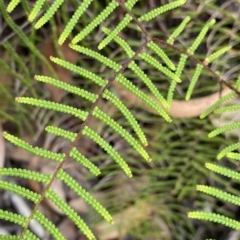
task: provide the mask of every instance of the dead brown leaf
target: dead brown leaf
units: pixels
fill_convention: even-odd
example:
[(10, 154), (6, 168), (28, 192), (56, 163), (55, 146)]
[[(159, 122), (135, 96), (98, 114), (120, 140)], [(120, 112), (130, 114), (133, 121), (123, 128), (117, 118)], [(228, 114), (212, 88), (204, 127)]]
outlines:
[[(70, 48), (69, 47), (70, 40), (68, 39), (67, 39), (64, 44), (60, 46), (60, 50), (62, 53), (65, 59), (66, 60), (74, 64), (77, 62), (79, 55), (78, 53)], [(50, 62), (56, 73), (58, 77), (58, 79), (64, 82), (68, 83), (72, 83), (72, 72), (52, 62)], [(48, 38), (43, 44), (42, 51), (43, 54), (48, 60), (50, 56), (57, 57), (57, 53), (55, 49), (52, 37)], [(46, 84), (46, 88), (48, 89), (51, 94), (52, 99), (57, 102), (60, 102), (65, 93), (65, 91), (49, 84)], [(49, 71), (46, 65), (42, 64), (43, 75), (44, 75), (53, 77), (51, 73)], [(59, 28), (59, 36), (60, 34), (60, 26)]]

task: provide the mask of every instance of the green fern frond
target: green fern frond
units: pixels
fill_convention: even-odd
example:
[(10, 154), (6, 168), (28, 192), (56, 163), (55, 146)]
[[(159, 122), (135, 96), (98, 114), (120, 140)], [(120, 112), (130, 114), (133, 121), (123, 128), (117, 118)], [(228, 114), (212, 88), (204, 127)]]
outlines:
[(58, 9), (62, 4), (65, 1), (63, 0), (55, 0), (52, 4), (44, 14), (37, 22), (34, 27), (36, 28), (34, 29), (39, 29), (41, 27), (52, 18), (52, 17)]
[[(37, 16), (42, 8), (44, 3), (45, 3), (45, 0), (37, 0), (33, 8), (28, 17), (28, 21), (32, 22)], [(57, 1), (59, 0), (55, 0)]]
[(239, 111), (240, 109), (240, 105), (232, 105), (228, 106), (225, 106), (215, 110), (214, 113), (219, 114), (225, 113), (226, 112)]
[(50, 60), (55, 63), (69, 70), (85, 77), (88, 79), (92, 80), (93, 82), (102, 87), (104, 87), (107, 83), (107, 81), (105, 81), (100, 77), (93, 73), (85, 69), (70, 63), (67, 61), (63, 60), (59, 58), (54, 57), (50, 57)]
[(164, 51), (156, 44), (152, 41), (151, 41), (147, 43), (147, 47), (148, 47), (155, 53), (159, 56), (168, 67), (170, 69), (175, 72), (176, 68), (174, 64)]
[(240, 206), (240, 198), (238, 197), (221, 190), (216, 188), (203, 185), (197, 185), (196, 189), (199, 191), (204, 192), (206, 194), (213, 196), (226, 202), (227, 202)]
[[(106, 220), (111, 223), (113, 223), (113, 220), (111, 216), (105, 208), (96, 200), (85, 190), (68, 174), (61, 169), (58, 173), (57, 178), (61, 180), (75, 192), (79, 197), (83, 199), (88, 203)], [(8, 176), (19, 177), (33, 180), (39, 182), (47, 183), (49, 182), (51, 178), (51, 174), (44, 174), (36, 172), (30, 170), (13, 168), (0, 168), (0, 175), (4, 176)], [(54, 200), (55, 198), (58, 202), (62, 204), (67, 204), (57, 195), (55, 195)], [(72, 217), (72, 220), (76, 218), (77, 217)], [(65, 212), (64, 210), (65, 208), (60, 209)]]
[(190, 83), (186, 94), (185, 99), (188, 100), (190, 99), (194, 88), (200, 76), (203, 69), (203, 66), (199, 64), (197, 64), (196, 68)]
[[(99, 43), (98, 48), (100, 50), (102, 49), (110, 43), (125, 27), (129, 24), (132, 19), (132, 18), (129, 14), (125, 14), (124, 18), (121, 21), (114, 29), (110, 34)], [(125, 7), (129, 10), (133, 9), (132, 8), (138, 0), (128, 0), (126, 4), (125, 2)]]
[(131, 112), (122, 102), (117, 96), (108, 90), (105, 90), (102, 97), (112, 102), (120, 111), (125, 117), (128, 121), (137, 135), (144, 146), (146, 146), (148, 145), (146, 137), (141, 128), (139, 124)]
[[(97, 143), (115, 160), (124, 171), (127, 175), (127, 176), (132, 177), (131, 171), (126, 163), (114, 148), (107, 142), (102, 138), (98, 134), (88, 127), (86, 126), (83, 130), (82, 134), (87, 136), (95, 142)], [(74, 140), (78, 134), (74, 133), (64, 130), (63, 129), (51, 126), (49, 126), (45, 128), (47, 131), (52, 133), (58, 136), (65, 137), (63, 138), (67, 138), (71, 141), (75, 141)], [(83, 156), (81, 155), (80, 157), (84, 159), (84, 162), (90, 162), (87, 164), (91, 164), (91, 162)], [(74, 150), (75, 154), (79, 154), (77, 150), (74, 148), (75, 149), (71, 151), (73, 152)], [(92, 169), (92, 168), (93, 167), (89, 168)], [(98, 168), (95, 170), (96, 171)]]
[[(136, 75), (138, 77), (142, 80), (151, 92), (160, 102), (166, 109), (168, 106), (166, 101), (160, 93), (158, 89), (156, 87), (144, 72), (135, 62), (136, 61), (131, 61), (131, 62), (128, 66), (128, 68), (132, 70)], [(118, 43), (123, 49), (125, 51), (129, 58), (131, 58), (133, 57), (135, 53), (134, 52), (128, 44), (128, 43), (121, 38), (117, 36), (114, 39), (114, 41)], [(103, 31), (107, 34), (111, 33), (110, 32), (107, 28), (104, 28)], [(120, 65), (118, 66), (119, 70), (121, 68)], [(140, 54), (139, 55), (140, 57)], [(116, 68), (117, 70), (117, 67)]]
[[(18, 214), (13, 213), (8, 211), (3, 211), (5, 210), (0, 209), (0, 219), (12, 222), (13, 223), (17, 224), (23, 227), (24, 227), (27, 221), (27, 217), (24, 217)], [(24, 237), (26, 237), (26, 239), (36, 240), (40, 240), (37, 236), (28, 230), (26, 230), (26, 234), (25, 232)], [(6, 239), (11, 239), (9, 238), (3, 238)], [(1, 234), (0, 236), (1, 238)], [(18, 237), (19, 239), (19, 236)]]
[(112, 0), (102, 12), (95, 18), (86, 26), (85, 26), (83, 30), (73, 38), (72, 42), (73, 44), (77, 44), (78, 42), (82, 40), (95, 28), (109, 16), (119, 4), (115, 1), (117, 0)]
[(234, 92), (232, 92), (222, 97), (216, 102), (212, 105), (200, 115), (200, 119), (203, 119), (204, 118), (214, 111), (222, 104), (225, 102), (226, 102), (236, 97), (238, 95)]
[(212, 27), (216, 22), (215, 18), (214, 20), (213, 18), (210, 22), (206, 23), (202, 29), (193, 43), (187, 51), (188, 53), (193, 55), (195, 51), (200, 44), (204, 38), (206, 34), (210, 27)]
[(93, 116), (94, 116), (106, 124), (114, 130), (128, 142), (144, 159), (149, 162), (151, 159), (146, 151), (131, 134), (125, 129), (115, 121), (111, 118), (105, 113), (101, 111), (98, 107), (95, 107), (93, 111)]
[(106, 209), (95, 199), (85, 190), (78, 184), (76, 180), (75, 180), (68, 174), (61, 169), (58, 173), (57, 178), (61, 180), (75, 192), (79, 197), (83, 199), (91, 206), (107, 221), (111, 223), (113, 223), (113, 221), (112, 217)]
[[(194, 88), (203, 69), (203, 66), (199, 64), (198, 63), (194, 73), (189, 86), (187, 91), (185, 99), (188, 100), (190, 99)], [(222, 48), (216, 52), (210, 55), (209, 57), (205, 58), (204, 63), (208, 64), (210, 63), (217, 58), (223, 54), (231, 49), (231, 46), (227, 47)]]
[(59, 45), (62, 45), (68, 37), (72, 31), (78, 20), (86, 10), (93, 0), (83, 0), (83, 1), (78, 8), (77, 8), (72, 17), (69, 21), (67, 25), (64, 29), (60, 36), (58, 41)]
[(91, 240), (95, 240), (96, 238), (90, 229), (87, 225), (72, 208), (64, 201), (63, 201), (50, 187), (46, 193), (46, 197), (51, 201), (68, 216), (74, 223), (83, 233), (86, 237)]
[[(175, 74), (179, 79), (185, 66), (185, 64), (187, 60), (187, 56), (183, 54), (181, 54), (180, 57), (179, 64), (178, 62), (177, 68)], [(169, 106), (171, 105), (173, 99), (174, 91), (177, 85), (177, 81), (172, 81), (169, 88), (167, 97), (167, 101)]]
[[(121, 74), (116, 75), (116, 80), (129, 90), (131, 92), (156, 111), (160, 116), (164, 117), (165, 121), (171, 122), (171, 119), (165, 111), (152, 99), (146, 94), (140, 90)], [(117, 72), (121, 69), (121, 65), (118, 64), (110, 59), (107, 58), (96, 52), (94, 52), (90, 50), (83, 47), (74, 45), (69, 45), (75, 50), (81, 52), (96, 59), (115, 71), (116, 72)], [(93, 81), (97, 84), (101, 86), (105, 83), (106, 85), (106, 82), (98, 76), (97, 75), (87, 71), (87, 70), (75, 66), (69, 63), (65, 63), (65, 61), (58, 59), (56, 60), (54, 59), (55, 62), (64, 67), (72, 71), (74, 71), (88, 78)], [(118, 39), (117, 36), (116, 39)]]
[(32, 147), (31, 145), (17, 137), (14, 136), (8, 133), (4, 132), (3, 135), (4, 138), (8, 140), (8, 141), (21, 148), (29, 152), (38, 156), (39, 156), (57, 161), (59, 162), (64, 158), (65, 154), (57, 153), (53, 153), (53, 152), (42, 148), (36, 147)]
[(99, 168), (95, 165), (87, 158), (83, 155), (74, 147), (73, 147), (70, 153), (70, 157), (71, 157), (76, 160), (79, 164), (87, 168), (93, 175), (98, 176), (101, 172)]
[(203, 212), (195, 211), (194, 212), (190, 212), (188, 213), (188, 217), (191, 218), (203, 220), (219, 223), (228, 227), (238, 230), (240, 230), (240, 222), (237, 221), (219, 214), (207, 212)]
[(177, 1), (171, 2), (167, 4), (164, 4), (163, 6), (156, 8), (149, 12), (143, 15), (139, 18), (138, 19), (140, 22), (143, 21), (147, 22), (151, 20), (161, 14), (171, 10), (180, 6), (186, 3), (186, 0), (179, 0)]
[(174, 30), (172, 34), (168, 37), (167, 42), (168, 43), (172, 45), (173, 45), (173, 44), (175, 40), (181, 33), (186, 27), (187, 23), (192, 19), (188, 16), (187, 15), (175, 30)]
[(220, 56), (224, 54), (229, 51), (232, 47), (231, 46), (228, 46), (224, 47), (220, 49), (214, 53), (213, 53), (205, 59), (205, 63), (208, 64), (212, 62)]
[(18, 4), (19, 4), (21, 0), (11, 0), (9, 4), (8, 5), (6, 10), (8, 11), (6, 12), (10, 12), (9, 13), (13, 11)]
[(37, 99), (28, 97), (20, 97), (16, 98), (16, 100), (17, 102), (27, 104), (34, 106), (45, 108), (51, 110), (53, 110), (69, 114), (74, 116), (84, 121), (87, 117), (88, 113), (79, 109), (66, 105), (61, 104), (50, 101)]
[[(7, 190), (25, 198), (35, 203), (36, 204), (41, 195), (27, 189), (11, 183), (5, 181), (1, 181), (0, 179), (0, 189), (2, 189)], [(34, 216), (34, 219), (38, 222), (56, 239), (62, 240), (66, 239), (64, 237), (59, 231), (54, 224), (45, 217), (41, 212), (37, 211), (36, 212)]]
[(233, 122), (235, 123), (231, 123), (231, 124), (220, 127), (212, 131), (208, 134), (208, 137), (211, 138), (216, 136), (227, 131), (233, 130), (239, 128), (240, 128), (240, 122)]
[(229, 152), (229, 153), (226, 154), (226, 155), (228, 158), (240, 161), (240, 154), (238, 153)]
[(130, 169), (126, 162), (125, 162), (115, 149), (99, 135), (94, 131), (88, 127), (87, 126), (83, 128), (82, 134), (87, 136), (95, 142), (97, 143), (110, 155), (123, 170), (126, 174), (128, 177), (132, 177), (132, 174)]
[(97, 95), (89, 92), (85, 90), (78, 87), (73, 86), (57, 79), (52, 78), (47, 76), (44, 76), (36, 75), (34, 78), (39, 81), (46, 83), (48, 83), (52, 85), (62, 89), (66, 91), (67, 92), (72, 93), (76, 95), (84, 98), (92, 102), (95, 102), (97, 98)]
[(138, 56), (145, 61), (157, 69), (172, 80), (177, 82), (180, 83), (181, 81), (181, 79), (175, 74), (158, 62), (156, 59), (149, 55), (145, 53), (140, 53)]
[(131, 92), (133, 93), (145, 103), (155, 110), (158, 114), (164, 118), (167, 122), (171, 122), (172, 121), (168, 114), (152, 99), (146, 94), (141, 91), (133, 84), (127, 79), (122, 75), (120, 75), (116, 77), (116, 80), (120, 83)]
[(210, 163), (206, 163), (205, 166), (208, 169), (212, 171), (222, 175), (239, 181), (240, 179), (240, 173), (237, 172), (229, 169), (225, 167), (220, 166), (215, 164)]

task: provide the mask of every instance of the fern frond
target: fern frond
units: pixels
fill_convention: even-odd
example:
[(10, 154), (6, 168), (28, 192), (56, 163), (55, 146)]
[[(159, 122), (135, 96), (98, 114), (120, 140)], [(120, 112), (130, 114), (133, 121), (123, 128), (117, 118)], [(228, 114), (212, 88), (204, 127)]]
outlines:
[(180, 83), (181, 81), (181, 79), (175, 74), (158, 62), (156, 59), (149, 55), (145, 53), (140, 53), (138, 56), (145, 61), (154, 67), (168, 77), (172, 80), (177, 82)]
[(179, 0), (177, 1), (171, 2), (167, 4), (164, 4), (163, 6), (156, 8), (149, 12), (143, 15), (139, 18), (137, 19), (141, 22), (143, 21), (147, 22), (151, 20), (161, 14), (171, 10), (180, 6), (186, 3), (186, 0)]
[(225, 156), (226, 154), (235, 150), (240, 149), (240, 142), (238, 142), (233, 144), (232, 144), (228, 146), (221, 150), (221, 152), (217, 155), (217, 159), (219, 160)]
[(106, 99), (112, 102), (120, 111), (125, 117), (128, 121), (137, 135), (144, 146), (146, 146), (148, 145), (146, 137), (141, 128), (139, 124), (131, 112), (122, 102), (117, 96), (108, 90), (105, 90), (102, 96)]
[(232, 47), (231, 46), (228, 46), (224, 47), (220, 49), (214, 53), (213, 53), (205, 59), (205, 63), (208, 64), (215, 60), (216, 59), (220, 56), (229, 51)]
[[(33, 8), (28, 17), (28, 21), (32, 22), (37, 16), (42, 8), (44, 3), (45, 3), (45, 0), (37, 0)], [(59, 0), (55, 0), (57, 1)]]
[(46, 100), (42, 100), (28, 97), (19, 97), (15, 99), (17, 102), (27, 104), (34, 106), (45, 108), (51, 110), (53, 110), (69, 114), (74, 116), (84, 121), (87, 117), (88, 113), (79, 109), (66, 105)]
[(75, 192), (78, 196), (86, 201), (91, 206), (107, 221), (111, 223), (113, 223), (113, 221), (112, 217), (106, 209), (95, 199), (85, 190), (68, 174), (61, 169), (58, 173), (57, 177), (61, 180)]
[(127, 79), (122, 75), (120, 75), (116, 77), (116, 80), (142, 100), (145, 103), (155, 110), (158, 114), (164, 118), (167, 122), (171, 122), (172, 121), (168, 114), (152, 99), (146, 94), (141, 91), (139, 91), (139, 89)]
[[(186, 94), (186, 100), (189, 100), (190, 98), (196, 83), (203, 69), (203, 66), (199, 64), (197, 64), (197, 66), (195, 70), (194, 74), (192, 78)], [(207, 64), (208, 64), (223, 54), (231, 49), (231, 46), (226, 47), (222, 48), (216, 52), (212, 54), (203, 61)]]
[(230, 93), (222, 97), (216, 102), (212, 105), (200, 115), (200, 119), (202, 119), (209, 115), (211, 113), (215, 110), (222, 104), (225, 102), (226, 102), (236, 97), (238, 95), (234, 92), (230, 92)]
[[(136, 75), (138, 77), (142, 80), (151, 92), (156, 98), (158, 100), (159, 100), (162, 105), (166, 108), (168, 107), (166, 100), (165, 100), (156, 87), (144, 72), (136, 63), (134, 60), (128, 65), (128, 68), (132, 70)], [(131, 58), (133, 57), (135, 53), (128, 44), (128, 43), (121, 38), (117, 36), (114, 39), (114, 41), (118, 43), (123, 49), (125, 51), (129, 58)], [(103, 31), (107, 34), (111, 33), (110, 32), (107, 28), (104, 28)], [(137, 55), (140, 56), (140, 54)]]
[[(185, 64), (187, 60), (187, 56), (183, 54), (182, 55), (181, 53), (179, 62), (177, 66), (176, 73), (175, 71), (176, 76), (180, 78), (180, 77), (185, 66)], [(168, 105), (170, 106), (172, 102), (174, 91), (177, 85), (177, 81), (172, 81), (169, 88), (167, 98)]]
[(63, 0), (55, 0), (52, 4), (44, 14), (37, 22), (34, 27), (36, 28), (34, 29), (39, 29), (41, 27), (52, 18), (52, 17), (58, 9), (62, 4), (65, 1)]
[(105, 113), (101, 111), (98, 107), (95, 107), (93, 111), (93, 116), (94, 116), (105, 123), (106, 124), (114, 130), (128, 142), (146, 161), (151, 161), (151, 159), (146, 151), (131, 134), (125, 129), (115, 121), (111, 118)]
[[(166, 121), (171, 122), (171, 120), (167, 113), (155, 102), (146, 94), (141, 91), (135, 86), (127, 79), (121, 74), (120, 74), (116, 76), (116, 81), (117, 81), (123, 85), (131, 92), (152, 108), (156, 110)], [(79, 46), (74, 45), (70, 45), (72, 49), (73, 49), (80, 52), (92, 57), (96, 59), (105, 65), (117, 72), (121, 69), (121, 66), (115, 62), (110, 59), (103, 56), (100, 53), (94, 52), (92, 50)], [(91, 79), (93, 82), (95, 79), (99, 79), (99, 77), (91, 72), (91, 76), (90, 73), (87, 77), (86, 73), (84, 76)], [(61, 61), (61, 66), (65, 66), (66, 65), (62, 62)], [(97, 81), (100, 82), (106, 82), (103, 80)], [(81, 74), (79, 70), (78, 73), (76, 68), (76, 70), (77, 73)]]
[(219, 214), (207, 212), (203, 212), (195, 211), (194, 212), (190, 212), (188, 213), (188, 217), (191, 218), (203, 220), (219, 223), (228, 227), (238, 230), (240, 229), (240, 222), (237, 221)]
[(237, 172), (229, 169), (225, 167), (220, 166), (215, 164), (210, 163), (206, 163), (205, 166), (208, 169), (214, 172), (218, 173), (222, 175), (239, 181), (240, 179), (240, 173)]
[(240, 105), (232, 105), (228, 106), (225, 106), (215, 110), (214, 113), (219, 114), (225, 113), (226, 112), (239, 111), (240, 109)]
[(82, 134), (87, 136), (95, 142), (97, 143), (114, 159), (123, 170), (126, 174), (128, 177), (132, 177), (132, 174), (130, 169), (126, 162), (125, 162), (115, 149), (99, 135), (94, 131), (88, 127), (87, 126), (83, 128)]
[(119, 4), (115, 1), (117, 0), (112, 0), (102, 12), (95, 18), (86, 26), (85, 26), (83, 30), (73, 38), (72, 42), (73, 44), (77, 44), (78, 42), (82, 40), (95, 28), (109, 16)]
[(238, 153), (229, 152), (229, 153), (226, 154), (226, 155), (228, 158), (240, 161), (240, 154)]
[(48, 83), (52, 85), (62, 89), (66, 91), (67, 92), (72, 93), (76, 95), (84, 98), (92, 102), (95, 102), (97, 98), (97, 95), (89, 92), (89, 91), (82, 89), (78, 87), (73, 86), (57, 79), (52, 78), (52, 77), (36, 75), (34, 78), (39, 81), (46, 83)]
[(239, 128), (240, 128), (240, 122), (233, 122), (235, 123), (231, 123), (231, 124), (220, 127), (212, 131), (208, 134), (208, 137), (211, 138), (216, 136), (227, 131), (233, 130)]
[(203, 185), (197, 185), (196, 189), (199, 191), (204, 192), (206, 194), (213, 196), (226, 202), (227, 202), (240, 206), (240, 198), (238, 197), (221, 190), (216, 188)]
[(193, 43), (187, 51), (188, 53), (193, 55), (195, 51), (200, 44), (204, 38), (206, 34), (210, 27), (212, 27), (216, 22), (215, 18), (214, 20), (213, 18), (210, 22), (206, 23), (202, 29)]
[(22, 0), (11, 0), (9, 4), (8, 5), (6, 10), (8, 11), (6, 12), (10, 12), (9, 13), (13, 11), (20, 2)]
[(78, 215), (65, 201), (63, 201), (50, 187), (46, 193), (46, 197), (51, 201), (68, 216), (74, 223), (84, 234), (88, 239), (92, 240), (96, 240), (95, 236), (94, 235), (87, 225)]
[(50, 60), (55, 63), (69, 70), (85, 77), (88, 79), (92, 80), (93, 82), (102, 87), (106, 85), (107, 83), (107, 81), (105, 81), (100, 77), (93, 73), (85, 69), (70, 63), (67, 61), (63, 60), (59, 58), (54, 57), (50, 57)]
[(73, 147), (70, 153), (70, 157), (71, 157), (76, 160), (79, 164), (87, 168), (93, 175), (98, 176), (101, 172), (99, 168), (95, 165), (87, 158), (83, 155), (74, 147)]
[[(79, 197), (83, 199), (88, 203), (106, 220), (111, 223), (113, 223), (113, 219), (106, 209), (98, 202), (85, 190), (68, 174), (61, 169), (58, 173), (57, 178), (61, 180), (75, 192)], [(89, 234), (92, 234), (91, 231), (74, 210), (69, 207), (59, 196), (50, 189), (48, 189), (46, 196), (57, 206), (79, 227), (84, 230), (89, 229)], [(44, 174), (24, 169), (8, 168), (0, 168), (0, 175), (5, 176), (21, 177), (24, 178), (34, 180), (34, 181), (48, 183), (51, 178), (51, 174)], [(91, 239), (96, 239), (92, 237)]]
[[(19, 186), (5, 181), (1, 181), (0, 179), (0, 189), (2, 189), (7, 190), (25, 198), (35, 203), (35, 205), (40, 197), (40, 194), (38, 194), (25, 188)], [(54, 224), (45, 217), (41, 212), (37, 211), (36, 212), (34, 216), (34, 219), (42, 225), (55, 239), (64, 240), (65, 238), (59, 231)]]
[[(102, 49), (110, 43), (125, 27), (129, 24), (132, 19), (132, 17), (127, 13), (121, 21), (114, 29), (110, 34), (99, 43), (98, 48), (100, 50)], [(132, 8), (138, 0), (129, 0), (125, 3), (125, 7), (129, 10), (133, 9)]]
[(152, 41), (151, 41), (147, 43), (147, 47), (148, 47), (155, 53), (159, 56), (168, 67), (170, 69), (175, 72), (176, 68), (174, 64), (164, 51), (156, 44)]
[[(83, 135), (85, 135), (92, 139), (92, 140), (100, 145), (105, 151), (109, 153), (109, 155), (117, 162), (124, 167), (121, 168), (126, 169), (125, 172), (129, 174), (126, 175), (131, 176), (131, 172), (129, 168), (119, 154), (103, 139), (95, 132), (86, 126), (83, 131)], [(76, 133), (71, 132), (64, 130), (63, 129), (51, 126), (47, 126), (49, 127), (46, 127), (46, 131), (51, 132), (51, 133), (61, 137), (66, 138), (73, 142), (77, 135)], [(79, 156), (77, 157), (81, 159), (80, 164), (83, 160), (84, 165), (90, 169), (91, 172), (92, 170), (94, 174), (98, 175), (101, 171), (94, 165), (84, 156), (78, 152), (76, 148), (73, 148), (73, 149), (70, 155), (72, 157), (73, 154)]]
[[(0, 209), (0, 219), (12, 222), (21, 226), (24, 227), (27, 221), (27, 217), (24, 217), (18, 214), (13, 213), (8, 211), (3, 211), (5, 210)], [(24, 235), (27, 239), (38, 240), (40, 240), (37, 236), (28, 230), (26, 230), (26, 233)], [(6, 238), (4, 239), (9, 239), (7, 238)]]
[(187, 15), (175, 30), (174, 30), (172, 34), (168, 37), (167, 42), (168, 43), (172, 45), (173, 45), (173, 44), (175, 40), (181, 33), (186, 27), (187, 23), (192, 19), (188, 16)]
[(58, 41), (59, 45), (62, 45), (68, 37), (72, 31), (78, 20), (82, 15), (91, 3), (94, 0), (83, 0), (83, 1), (80, 5), (76, 10), (66, 26), (65, 27), (63, 31), (60, 36)]

